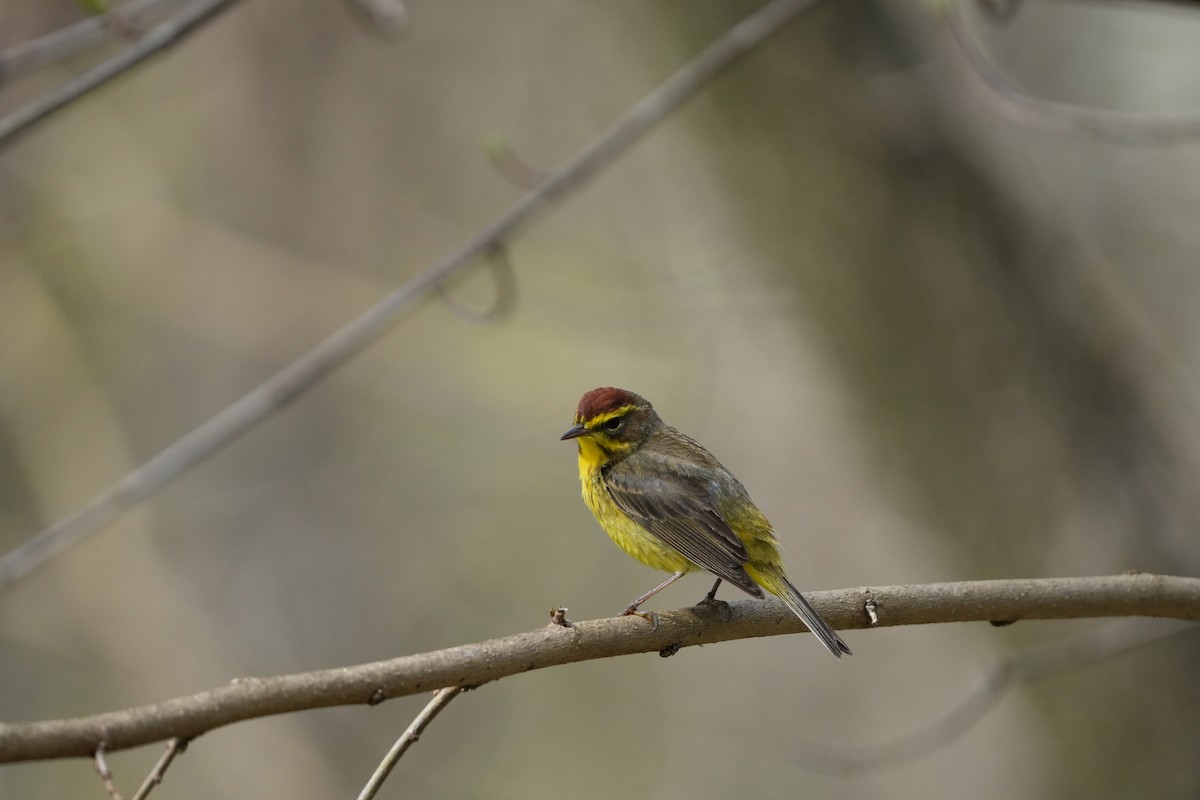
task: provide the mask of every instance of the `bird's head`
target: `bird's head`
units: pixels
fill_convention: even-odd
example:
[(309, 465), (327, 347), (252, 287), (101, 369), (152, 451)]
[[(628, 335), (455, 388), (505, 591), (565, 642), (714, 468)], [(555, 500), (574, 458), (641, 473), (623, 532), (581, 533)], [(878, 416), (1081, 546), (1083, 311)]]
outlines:
[(647, 400), (632, 392), (611, 387), (603, 387), (589, 391), (581, 398), (575, 416), (575, 425), (562, 436), (561, 440), (578, 439), (581, 453), (602, 464), (631, 452), (664, 423)]

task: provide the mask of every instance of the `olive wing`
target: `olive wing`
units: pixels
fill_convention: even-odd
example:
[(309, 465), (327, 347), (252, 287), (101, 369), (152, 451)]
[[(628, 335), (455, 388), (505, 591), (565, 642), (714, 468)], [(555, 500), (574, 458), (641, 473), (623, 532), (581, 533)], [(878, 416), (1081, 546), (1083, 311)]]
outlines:
[(744, 545), (727, 522), (716, 510), (710, 494), (703, 482), (667, 469), (668, 464), (652, 461), (631, 469), (625, 461), (603, 471), (605, 484), (614, 502), (622, 511), (640, 524), (651, 534), (716, 576), (733, 584), (755, 597), (764, 597), (763, 591), (748, 575), (743, 566), (749, 559)]

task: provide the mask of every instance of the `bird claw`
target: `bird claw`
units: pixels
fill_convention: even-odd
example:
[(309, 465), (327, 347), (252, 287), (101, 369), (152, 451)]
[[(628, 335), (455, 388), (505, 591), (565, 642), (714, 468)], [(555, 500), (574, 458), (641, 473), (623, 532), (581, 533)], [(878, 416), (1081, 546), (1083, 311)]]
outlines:
[(648, 612), (640, 611), (634, 606), (625, 609), (617, 616), (638, 616), (652, 623), (652, 632), (657, 630), (660, 624), (659, 616), (653, 611)]
[(698, 606), (710, 608), (718, 612), (723, 612), (726, 623), (732, 619), (732, 609), (730, 605), (727, 601), (717, 599), (711, 595), (707, 595), (695, 604)]

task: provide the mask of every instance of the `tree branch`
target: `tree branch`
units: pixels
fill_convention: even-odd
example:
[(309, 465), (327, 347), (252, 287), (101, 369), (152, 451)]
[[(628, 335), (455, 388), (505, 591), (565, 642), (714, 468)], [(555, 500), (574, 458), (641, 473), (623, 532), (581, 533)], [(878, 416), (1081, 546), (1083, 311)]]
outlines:
[(1194, 634), (1197, 628), (1188, 626), (1165, 631), (1125, 621), (1080, 635), (1044, 643), (1005, 658), (981, 674), (970, 691), (943, 715), (920, 728), (877, 744), (850, 746), (833, 746), (818, 740), (793, 740), (791, 746), (798, 761), (810, 770), (842, 777), (857, 777), (889, 771), (939, 751), (957, 741), (1001, 701), (1008, 691), (1018, 685), (1063, 672), (1077, 670), (1185, 632)]
[(399, 738), (386, 755), (358, 796), (358, 800), (372, 800), (377, 794), (383, 783), (406, 751), (420, 738), (424, 731), (437, 715), (457, 696), (465, 690), (461, 687), (448, 687), (439, 690)]
[(166, 772), (176, 757), (186, 749), (188, 741), (173, 737), (168, 743), (167, 747), (141, 785), (131, 800), (145, 800), (153, 789), (163, 781)]
[(129, 46), (54, 90), (0, 118), (0, 148), (6, 146), (19, 134), (38, 122), (177, 43), (238, 0), (196, 0), (193, 4), (177, 15), (156, 25)]
[(114, 19), (118, 18), (126, 25), (141, 27), (148, 18), (182, 4), (186, 0), (131, 0), (104, 14), (90, 16), (28, 42), (17, 43), (0, 51), (0, 83), (10, 81), (14, 78), (71, 58), (87, 50), (110, 42), (113, 38)]
[(1147, 145), (1169, 145), (1193, 141), (1200, 135), (1200, 112), (1194, 111), (1168, 116), (1094, 108), (1038, 98), (1022, 91), (995, 67), (975, 43), (965, 24), (961, 4), (957, 4), (944, 16), (949, 43), (948, 51), (964, 68), (962, 72), (973, 77), (976, 85), (1000, 112), (1022, 125), (1059, 134), (1090, 137), (1100, 140)]
[[(91, 756), (102, 743), (109, 752), (176, 738), (188, 739), (233, 722), (307, 709), (371, 703), (446, 687), (471, 687), (531, 670), (594, 659), (666, 650), (721, 641), (801, 632), (803, 626), (781, 602), (747, 600), (728, 604), (728, 611), (697, 607), (660, 613), (657, 630), (635, 617), (592, 620), (566, 628), (555, 625), (499, 639), (368, 664), (265, 678), (243, 678), (223, 687), (146, 706), (73, 719), (0, 724), (0, 762)], [(864, 606), (872, 600), (879, 627), (950, 622), (1142, 616), (1200, 620), (1200, 578), (1129, 574), (1120, 576), (982, 581), (815, 592), (808, 595), (822, 616), (838, 629), (872, 627)]]

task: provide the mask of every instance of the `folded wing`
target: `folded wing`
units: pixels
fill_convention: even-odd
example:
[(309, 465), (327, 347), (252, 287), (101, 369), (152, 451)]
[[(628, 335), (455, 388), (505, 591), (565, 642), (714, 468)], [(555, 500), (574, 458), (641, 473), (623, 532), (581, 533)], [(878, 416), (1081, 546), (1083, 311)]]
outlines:
[(749, 576), (743, 566), (748, 560), (747, 551), (735, 532), (715, 508), (707, 487), (699, 481), (666, 469), (667, 464), (652, 461), (631, 469), (620, 463), (604, 470), (604, 480), (612, 499), (622, 511), (640, 524), (651, 534), (716, 576), (733, 584), (755, 597), (764, 597), (763, 591)]

